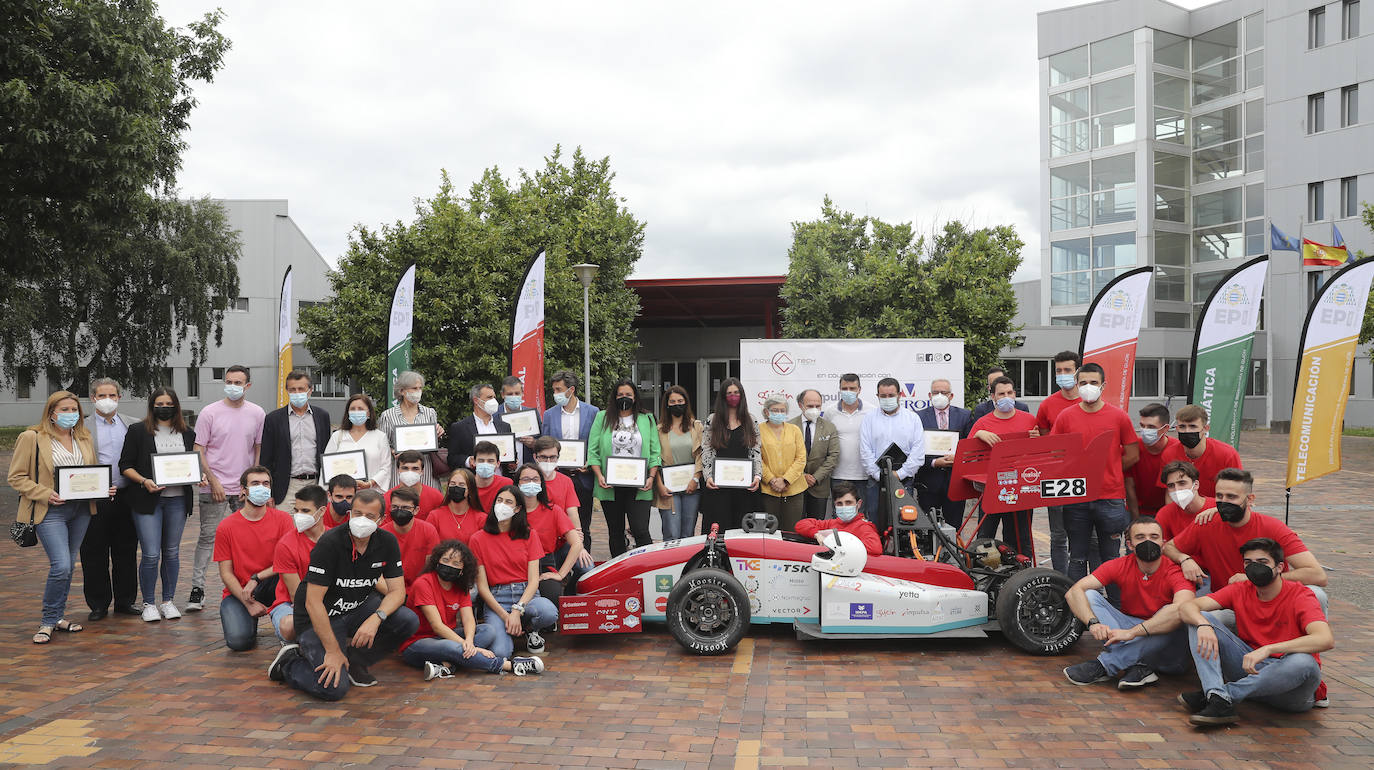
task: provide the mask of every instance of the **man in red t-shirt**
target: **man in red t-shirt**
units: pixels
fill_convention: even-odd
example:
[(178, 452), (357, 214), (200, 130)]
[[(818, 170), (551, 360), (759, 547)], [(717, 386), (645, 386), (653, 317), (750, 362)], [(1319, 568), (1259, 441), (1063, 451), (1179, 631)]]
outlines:
[(240, 478), (241, 488), (245, 491), (242, 508), (221, 521), (216, 530), (213, 553), (224, 588), (220, 609), (220, 616), (226, 644), (231, 650), (243, 651), (255, 648), (258, 618), (269, 613), (269, 608), (252, 597), (259, 584), (275, 575), (272, 567), (276, 544), (286, 534), (294, 530), (293, 519), (283, 511), (271, 507), (271, 473), (265, 466), (255, 465), (244, 471)]
[(308, 568), (312, 549), (326, 529), (323, 519), (329, 507), (328, 495), (317, 485), (310, 485), (298, 491), (293, 500), (294, 531), (284, 534), (275, 547), (272, 565), (278, 579), (269, 615), (278, 637), (284, 644), (295, 642), (293, 597)]
[(1244, 468), (1236, 448), (1218, 439), (1207, 437), (1208, 415), (1204, 408), (1193, 403), (1180, 408), (1177, 414), (1177, 426), (1178, 444), (1170, 447), (1163, 454), (1163, 463), (1179, 460), (1190, 462), (1197, 468), (1200, 480), (1200, 495), (1214, 496), (1216, 474), (1226, 468)]
[(1163, 529), (1166, 542), (1174, 539), (1190, 527), (1202, 512), (1214, 507), (1214, 501), (1198, 493), (1198, 471), (1192, 464), (1185, 461), (1173, 461), (1164, 466), (1160, 474), (1170, 501), (1159, 509), (1155, 517)]
[[(1132, 421), (1124, 411), (1100, 400), (1106, 375), (1099, 364), (1087, 363), (1078, 370), (1077, 379), (1080, 403), (1061, 412), (1054, 424), (1052, 434), (1081, 434), (1085, 447), (1093, 438), (1105, 432), (1112, 435), (1103, 475), (1100, 499), (1065, 506), (1065, 520), (1069, 535), (1070, 556), (1067, 573), (1074, 582), (1087, 575), (1089, 568), (1117, 557), (1121, 551), (1121, 535), (1130, 519), (1125, 506), (1124, 471), (1130, 469), (1139, 459), (1139, 444)], [(1090, 538), (1095, 531), (1099, 545), (1096, 553), (1090, 553)]]
[[(1118, 689), (1138, 688), (1158, 681), (1157, 670), (1181, 674), (1186, 668), (1187, 635), (1180, 622), (1179, 610), (1182, 604), (1194, 598), (1194, 588), (1174, 562), (1162, 558), (1163, 530), (1151, 517), (1137, 517), (1127, 529), (1126, 534), (1132, 553), (1109, 561), (1071, 587), (1065, 598), (1077, 618), (1085, 624), (1088, 632), (1106, 648), (1097, 658), (1064, 668), (1065, 675), (1073, 684), (1086, 685), (1118, 677)], [(1107, 601), (1099, 589), (1113, 585), (1119, 588), (1122, 597), (1119, 610)]]
[[(1239, 720), (1234, 705), (1250, 698), (1287, 712), (1309, 711), (1323, 696), (1318, 694), (1321, 683), (1320, 653), (1334, 648), (1334, 638), (1317, 598), (1306, 585), (1279, 578), (1286, 572), (1283, 548), (1271, 538), (1254, 538), (1237, 549), (1244, 563), (1244, 579), (1185, 604), (1180, 613), (1187, 626), (1202, 690), (1179, 695), (1179, 701), (1192, 712), (1191, 723), (1202, 726), (1232, 724)], [(1233, 609), (1237, 625), (1234, 634), (1213, 613), (1224, 608)]]
[(418, 451), (408, 450), (397, 455), (397, 486), (387, 492), (385, 501), (388, 512), (392, 505), (392, 491), (402, 488), (407, 488), (415, 492), (418, 498), (417, 513), (421, 518), (426, 517), (431, 510), (444, 504), (444, 493), (421, 482), (424, 465), (423, 456)]
[[(1015, 408), (1016, 398), (1015, 384), (1009, 377), (1001, 376), (992, 381), (993, 410), (976, 421), (970, 429), (969, 435), (982, 441), (989, 446), (999, 443), (1003, 437), (1028, 433), (1031, 438), (1040, 436), (1036, 417)], [(1031, 535), (1031, 522), (1033, 510), (1023, 510), (1010, 512), (985, 514), (978, 527), (976, 536), (980, 538), (994, 538), (1000, 522), (1002, 530), (1002, 540), (1014, 548), (1018, 553), (1033, 556), (1033, 543)]]
[(857, 488), (851, 483), (846, 481), (836, 481), (832, 487), (836, 518), (832, 519), (803, 518), (797, 524), (794, 531), (799, 535), (815, 538), (819, 542), (821, 533), (831, 529), (848, 532), (859, 538), (864, 544), (866, 550), (869, 555), (882, 555), (882, 544), (874, 524), (866, 519), (860, 511), (861, 500), (858, 496)]
[(417, 517), (420, 496), (411, 488), (397, 487), (389, 495), (389, 514), (380, 528), (395, 534), (402, 553), (403, 579), (407, 587), (422, 573), (432, 549), (440, 543), (440, 536), (434, 527), (426, 521)]
[[(1066, 409), (1078, 404), (1080, 400), (1077, 387), (1076, 372), (1082, 361), (1077, 352), (1065, 349), (1053, 357), (1053, 367), (1057, 390), (1041, 402), (1037, 411), (1037, 425), (1041, 435), (1049, 435), (1059, 414)], [(1048, 517), (1052, 567), (1061, 573), (1066, 572), (1068, 560), (1068, 537), (1064, 517), (1064, 506), (1048, 506)]]
[(474, 469), (478, 499), (480, 504), (479, 511), (490, 512), (496, 495), (502, 488), (512, 485), (512, 480), (498, 473), (500, 452), (499, 448), (492, 442), (482, 441), (475, 445), (473, 452)]
[(1170, 423), (1169, 411), (1163, 404), (1151, 403), (1140, 409), (1137, 431), (1141, 447), (1138, 461), (1125, 474), (1126, 503), (1128, 511), (1137, 516), (1157, 516), (1157, 511), (1169, 501), (1159, 480), (1164, 461), (1164, 453), (1178, 442), (1167, 435)]

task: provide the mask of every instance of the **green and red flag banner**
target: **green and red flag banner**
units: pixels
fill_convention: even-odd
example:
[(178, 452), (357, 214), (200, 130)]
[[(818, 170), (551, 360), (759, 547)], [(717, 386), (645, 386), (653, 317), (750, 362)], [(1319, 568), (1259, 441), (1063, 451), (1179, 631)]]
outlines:
[(409, 370), (411, 365), (412, 330), (415, 283), (415, 265), (413, 264), (402, 274), (394, 292), (388, 328), (386, 384), (386, 396), (388, 407), (394, 407), (399, 403), (394, 390), (394, 383), (400, 372)]
[(1210, 418), (1210, 435), (1236, 446), (1240, 439), (1244, 397), (1252, 370), (1253, 341), (1260, 317), (1260, 310), (1269, 260), (1266, 255), (1245, 263), (1228, 274), (1212, 291), (1197, 322), (1192, 363), (1189, 402), (1206, 408)]
[(544, 250), (540, 249), (533, 257), (526, 269), (513, 311), (512, 324), (511, 374), (520, 378), (525, 385), (525, 406), (536, 409), (542, 414), (545, 408), (544, 397), (544, 344), (545, 310), (544, 296), (546, 259)]

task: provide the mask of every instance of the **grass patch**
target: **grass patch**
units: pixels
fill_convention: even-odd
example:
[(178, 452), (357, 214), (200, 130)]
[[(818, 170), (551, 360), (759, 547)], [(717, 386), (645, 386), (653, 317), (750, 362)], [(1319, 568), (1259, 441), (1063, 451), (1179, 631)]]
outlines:
[(27, 426), (0, 426), (0, 451), (9, 451), (13, 449), (16, 442), (17, 438), (23, 431), (27, 430)]
[(1374, 428), (1366, 427), (1345, 427), (1342, 433), (1347, 436), (1352, 436), (1369, 437), (1374, 438)]

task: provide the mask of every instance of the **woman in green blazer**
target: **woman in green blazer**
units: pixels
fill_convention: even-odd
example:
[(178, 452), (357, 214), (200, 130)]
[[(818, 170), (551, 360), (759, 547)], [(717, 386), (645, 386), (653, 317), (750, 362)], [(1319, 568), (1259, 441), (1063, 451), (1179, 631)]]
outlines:
[[(641, 405), (637, 388), (631, 379), (618, 380), (611, 389), (606, 408), (597, 414), (590, 431), (588, 451), (588, 465), (596, 476), (595, 498), (599, 500), (608, 526), (610, 551), (614, 558), (627, 550), (625, 533), (627, 517), (636, 547), (651, 544), (649, 524), (653, 485), (661, 462), (659, 437), (652, 414)], [(643, 457), (647, 462), (646, 480), (642, 487), (612, 486), (607, 482), (606, 465), (610, 457)]]

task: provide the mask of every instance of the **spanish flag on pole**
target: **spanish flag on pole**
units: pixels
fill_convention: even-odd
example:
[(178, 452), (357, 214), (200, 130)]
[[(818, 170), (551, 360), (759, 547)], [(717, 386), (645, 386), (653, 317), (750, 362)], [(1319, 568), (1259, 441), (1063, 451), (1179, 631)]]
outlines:
[(1335, 246), (1323, 245), (1309, 239), (1303, 238), (1303, 266), (1340, 266), (1346, 263), (1349, 256), (1345, 245)]

